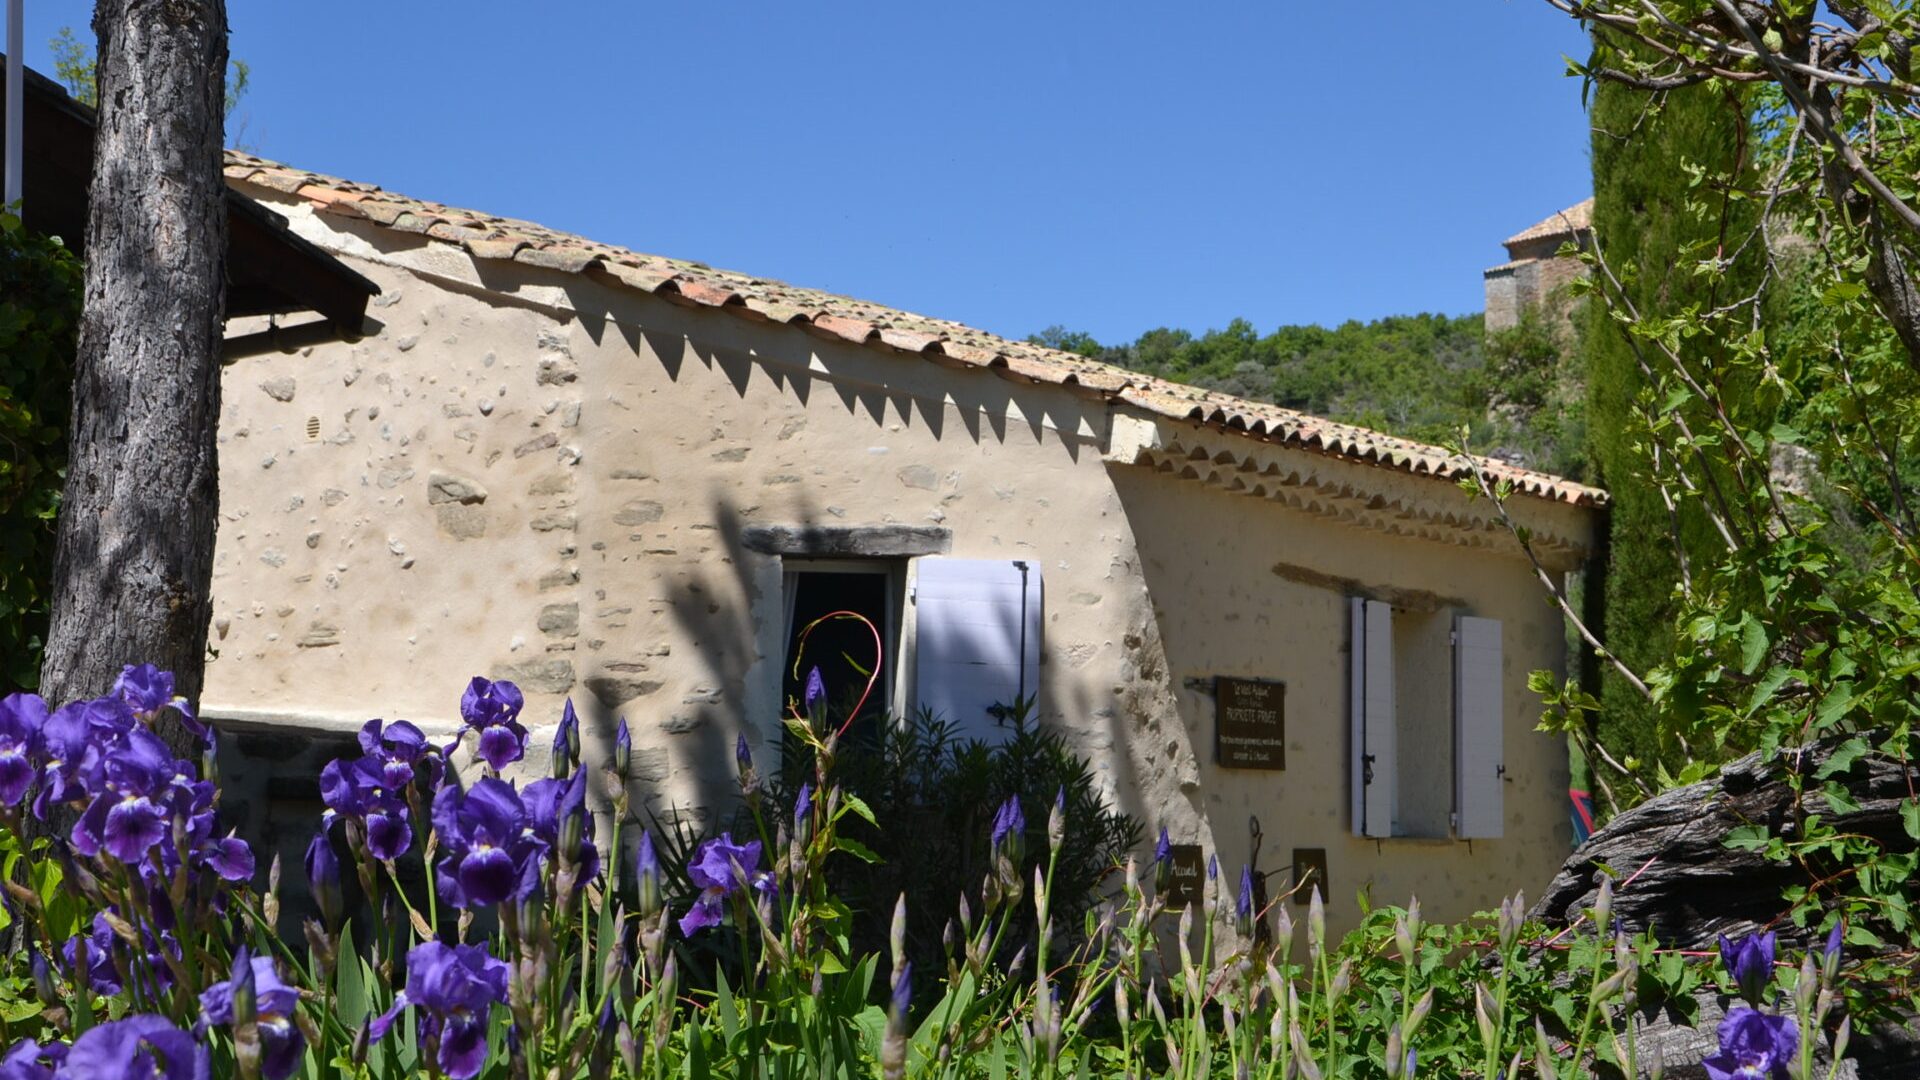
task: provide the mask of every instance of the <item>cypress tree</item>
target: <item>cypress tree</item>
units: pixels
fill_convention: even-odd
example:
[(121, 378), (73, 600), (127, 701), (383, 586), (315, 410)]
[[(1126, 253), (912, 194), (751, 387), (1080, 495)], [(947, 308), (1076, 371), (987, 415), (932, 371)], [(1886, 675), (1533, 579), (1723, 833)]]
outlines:
[[(1700, 84), (1656, 94), (1604, 81), (1596, 85), (1591, 112), (1595, 242), (1642, 317), (1719, 304), (1751, 288), (1760, 262), (1756, 251), (1719, 281), (1694, 272), (1703, 259), (1732, 256), (1753, 222), (1751, 203), (1695, 182), (1695, 176), (1743, 177), (1748, 174), (1747, 110), (1742, 100), (1724, 89)], [(1596, 586), (1604, 594), (1604, 643), (1632, 669), (1643, 673), (1671, 651), (1675, 630), (1675, 592), (1681, 578), (1679, 551), (1684, 548), (1695, 566), (1719, 548), (1706, 520), (1674, 520), (1650, 476), (1652, 461), (1636, 409), (1651, 406), (1649, 384), (1625, 332), (1598, 297), (1586, 305), (1590, 476), (1613, 494), (1607, 562)], [(1615, 756), (1675, 770), (1686, 757), (1653, 707), (1608, 665), (1602, 665), (1600, 697), (1603, 707), (1593, 734)], [(1717, 343), (1702, 337), (1685, 341), (1685, 354), (1694, 370), (1712, 370)], [(1648, 346), (1641, 355), (1655, 365), (1665, 362)]]

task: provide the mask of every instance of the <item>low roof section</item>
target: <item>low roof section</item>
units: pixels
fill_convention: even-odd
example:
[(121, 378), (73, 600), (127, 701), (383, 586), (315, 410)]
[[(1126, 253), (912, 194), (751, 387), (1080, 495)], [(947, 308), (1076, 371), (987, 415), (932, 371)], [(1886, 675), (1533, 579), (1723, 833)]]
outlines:
[(960, 324), (688, 261), (640, 253), (525, 222), (397, 194), (373, 185), (320, 174), (237, 151), (228, 151), (226, 174), (232, 184), (256, 186), (309, 202), (319, 213), (364, 220), (388, 230), (420, 235), (459, 246), (477, 260), (503, 260), (590, 277), (686, 305), (719, 309), (745, 319), (799, 326), (817, 334), (918, 357), (948, 367), (986, 369), (1009, 379), (1058, 386), (1173, 421), (1193, 423), (1237, 437), (1446, 481), (1459, 481), (1479, 472), (1493, 482), (1504, 482), (1514, 494), (1574, 507), (1597, 508), (1608, 502), (1604, 490), (1489, 458), (1475, 457), (1284, 408), (1161, 379), (1028, 342), (1011, 340)]
[[(340, 333), (360, 334), (369, 298), (379, 292), (377, 285), (288, 229), (283, 217), (229, 186), (227, 203), (229, 232), (226, 314), (230, 317), (281, 315), (310, 311), (318, 313)], [(22, 216), (25, 226), (39, 233), (61, 237), (76, 248), (84, 244), (94, 148), (95, 110), (73, 99), (60, 85), (30, 69), (24, 71)], [(4, 118), (5, 82), (0, 79), (0, 118)], [(4, 162), (4, 141), (0, 139), (0, 162)]]

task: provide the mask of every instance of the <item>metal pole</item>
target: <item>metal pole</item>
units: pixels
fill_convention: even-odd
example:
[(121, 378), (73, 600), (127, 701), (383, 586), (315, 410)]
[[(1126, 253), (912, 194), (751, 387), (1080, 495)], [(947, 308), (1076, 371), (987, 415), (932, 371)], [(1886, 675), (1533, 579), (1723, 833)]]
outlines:
[(23, 170), (24, 166), (23, 131), (24, 93), (23, 86), (24, 0), (8, 0), (5, 88), (5, 170), (3, 203), (8, 206), (19, 202), (23, 195)]

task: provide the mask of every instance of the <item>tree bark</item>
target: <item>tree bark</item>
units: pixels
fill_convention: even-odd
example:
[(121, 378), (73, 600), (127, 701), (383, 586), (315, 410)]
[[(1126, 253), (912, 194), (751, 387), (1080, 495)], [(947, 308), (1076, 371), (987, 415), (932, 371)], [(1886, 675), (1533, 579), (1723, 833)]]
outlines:
[[(1786, 754), (1764, 760), (1756, 753), (1725, 766), (1717, 777), (1665, 792), (1614, 818), (1570, 856), (1529, 914), (1551, 925), (1564, 926), (1592, 907), (1604, 866), (1619, 876), (1612, 911), (1629, 932), (1651, 928), (1665, 947), (1713, 952), (1719, 934), (1738, 936), (1763, 930), (1777, 931), (1782, 957), (1794, 960), (1814, 942), (1788, 920), (1784, 892), (1790, 885), (1813, 886), (1815, 878), (1800, 864), (1770, 862), (1763, 852), (1729, 849), (1725, 842), (1731, 829), (1756, 822), (1789, 836), (1802, 818), (1782, 769), (1795, 766), (1811, 778), (1846, 738), (1836, 736), (1798, 755)], [(1906, 834), (1899, 812), (1920, 779), (1920, 771), (1878, 754), (1869, 754), (1839, 775), (1858, 808), (1837, 813), (1817, 794), (1807, 796), (1808, 807), (1842, 832), (1869, 837), (1893, 852), (1912, 850), (1916, 842)], [(1862, 1078), (1920, 1076), (1920, 1030), (1909, 1024), (1856, 1025), (1851, 1052)], [(1703, 1023), (1691, 1030), (1655, 1017), (1643, 1036), (1665, 1046), (1668, 1066), (1690, 1066), (1712, 1049), (1712, 1020), (1726, 1004), (1708, 988), (1701, 990)], [(1885, 925), (1872, 925), (1885, 939), (1904, 940), (1904, 935)], [(1702, 1075), (1669, 1067), (1670, 1078)]]
[[(95, 13), (99, 107), (87, 229), (84, 310), (78, 337), (68, 473), (58, 527), (50, 626), (42, 670), (42, 694), (55, 703), (106, 692), (125, 664), (151, 662), (175, 673), (177, 692), (197, 700), (203, 679), (217, 510), (216, 427), (219, 414), (219, 352), (224, 312), (227, 234), (222, 167), (224, 85), (228, 30), (224, 0), (99, 0)], [(168, 732), (185, 749), (184, 731)]]

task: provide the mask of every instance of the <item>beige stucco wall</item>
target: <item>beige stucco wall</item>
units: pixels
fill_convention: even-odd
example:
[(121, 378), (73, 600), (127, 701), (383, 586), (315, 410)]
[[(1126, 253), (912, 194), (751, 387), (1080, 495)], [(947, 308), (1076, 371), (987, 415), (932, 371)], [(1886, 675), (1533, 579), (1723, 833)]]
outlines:
[[(464, 679), (475, 673), (516, 678), (529, 693), (527, 716), (541, 744), (569, 693), (584, 718), (590, 755), (604, 751), (616, 714), (634, 724), (640, 796), (665, 809), (715, 803), (730, 789), (732, 740), (742, 730), (765, 748), (779, 705), (781, 561), (740, 546), (747, 524), (938, 525), (951, 530), (951, 556), (1037, 559), (1046, 579), (1043, 713), (1072, 734), (1125, 810), (1217, 853), (1230, 874), (1249, 856), (1248, 815), (1264, 827), (1263, 869), (1289, 864), (1293, 847), (1328, 849), (1335, 928), (1350, 924), (1363, 884), (1383, 903), (1415, 893), (1436, 917), (1462, 916), (1515, 887), (1540, 887), (1567, 852), (1565, 751), (1535, 732), (1526, 672), (1562, 665), (1560, 626), (1519, 553), (1405, 538), (1107, 459), (1113, 419), (1102, 401), (698, 309), (555, 272), (474, 260), (451, 248), (282, 205), (297, 227), (382, 285), (372, 337), (243, 359), (226, 368), (214, 644), (205, 708), (245, 724), (348, 728), (375, 714), (451, 732)], [(1345, 581), (1504, 620), (1507, 676), (1507, 840), (1473, 842), (1352, 839), (1348, 823)], [(1288, 770), (1259, 774), (1214, 767), (1210, 678), (1221, 673), (1287, 681)], [(1356, 475), (1392, 499), (1465, 500), (1445, 483), (1317, 458), (1308, 467)], [(1584, 524), (1571, 509), (1522, 507), (1566, 532)]]

